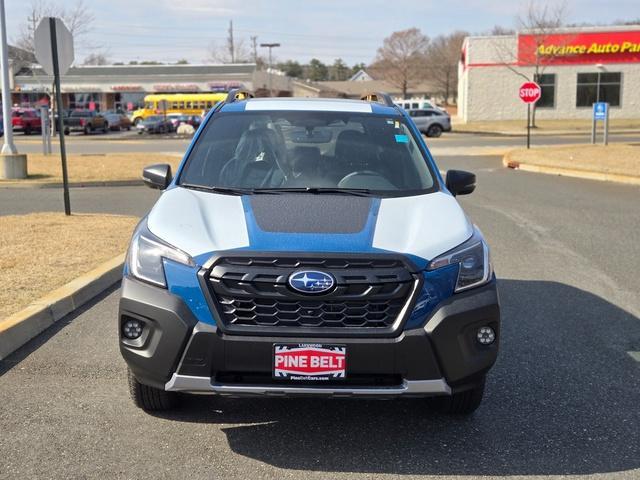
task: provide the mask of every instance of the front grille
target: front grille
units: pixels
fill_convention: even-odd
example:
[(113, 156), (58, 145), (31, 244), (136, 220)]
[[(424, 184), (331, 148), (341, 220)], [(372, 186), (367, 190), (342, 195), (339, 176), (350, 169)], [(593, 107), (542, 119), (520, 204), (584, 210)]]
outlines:
[[(414, 288), (416, 280), (403, 260), (388, 256), (377, 258), (345, 257), (315, 258), (283, 256), (279, 257), (225, 257), (217, 259), (206, 277), (216, 310), (226, 328), (259, 331), (288, 328), (295, 330), (321, 329), (350, 330), (359, 329), (389, 331), (395, 328)], [(301, 269), (316, 269), (332, 274), (336, 281), (336, 286), (330, 293), (317, 295), (300, 294), (288, 286), (289, 275)]]

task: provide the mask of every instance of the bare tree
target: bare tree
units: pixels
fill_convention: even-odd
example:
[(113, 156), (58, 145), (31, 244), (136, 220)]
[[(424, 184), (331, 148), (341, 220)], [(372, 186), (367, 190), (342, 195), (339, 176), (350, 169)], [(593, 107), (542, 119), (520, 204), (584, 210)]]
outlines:
[[(529, 0), (524, 13), (516, 19), (517, 28), (522, 33), (529, 35), (532, 41), (530, 54), (518, 56), (518, 52), (514, 49), (512, 44), (507, 44), (497, 39), (494, 45), (501, 64), (527, 81), (537, 81), (544, 72), (547, 65), (556, 55), (541, 53), (541, 47), (548, 43), (548, 39), (562, 26), (566, 25), (567, 11), (567, 2), (564, 0), (550, 4), (544, 4), (533, 0)], [(536, 105), (534, 104), (532, 109), (531, 126), (535, 128), (535, 121)], [(570, 38), (565, 38), (565, 42), (570, 42)]]
[(35, 31), (43, 17), (57, 17), (61, 18), (74, 37), (74, 44), (79, 45), (86, 40), (86, 36), (90, 31), (95, 19), (94, 15), (84, 2), (84, 0), (79, 0), (74, 4), (70, 6), (66, 1), (67, 6), (58, 5), (52, 2), (41, 0), (32, 0), (29, 6), (29, 13), (21, 28), (20, 33), (15, 42), (18, 47), (30, 52), (34, 52), (34, 37)]
[(91, 53), (83, 60), (83, 65), (90, 65), (95, 66), (108, 65), (109, 63), (108, 56), (104, 53)]
[(248, 48), (246, 47), (244, 39), (238, 39), (234, 36), (233, 27), (233, 22), (230, 20), (227, 38), (223, 47), (213, 42), (210, 45), (209, 50), (210, 54), (209, 56), (211, 61), (222, 63), (247, 63), (250, 61), (251, 55)]
[(434, 83), (443, 97), (446, 105), (451, 97), (455, 98), (457, 95), (458, 71), (458, 66), (460, 59), (462, 44), (468, 33), (463, 31), (457, 31), (447, 35), (441, 35), (435, 38), (430, 43), (426, 55), (426, 77)]
[(378, 50), (377, 55), (370, 69), (380, 77), (401, 89), (403, 97), (407, 97), (407, 91), (419, 81), (424, 70), (425, 58), (426, 51), (430, 40), (417, 27), (396, 32), (384, 39), (383, 44)]
[(490, 35), (496, 36), (501, 35), (513, 35), (517, 32), (512, 28), (504, 27), (500, 25), (494, 25), (494, 27), (487, 33)]

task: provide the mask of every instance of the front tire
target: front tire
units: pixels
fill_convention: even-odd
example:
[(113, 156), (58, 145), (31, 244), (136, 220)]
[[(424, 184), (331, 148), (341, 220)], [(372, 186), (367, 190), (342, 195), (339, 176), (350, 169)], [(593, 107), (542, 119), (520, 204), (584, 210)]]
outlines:
[(466, 390), (447, 396), (442, 396), (428, 398), (429, 406), (434, 410), (442, 413), (460, 415), (470, 415), (479, 407), (482, 401), (484, 392), (485, 380), (484, 377), (480, 384), (472, 389)]
[(174, 392), (168, 392), (142, 384), (136, 379), (130, 370), (128, 370), (128, 381), (130, 394), (133, 401), (136, 406), (146, 411), (160, 411), (172, 409), (177, 405), (177, 394)]
[(427, 131), (427, 136), (430, 137), (440, 137), (443, 131), (443, 128), (439, 125), (438, 124), (434, 124), (429, 127)]

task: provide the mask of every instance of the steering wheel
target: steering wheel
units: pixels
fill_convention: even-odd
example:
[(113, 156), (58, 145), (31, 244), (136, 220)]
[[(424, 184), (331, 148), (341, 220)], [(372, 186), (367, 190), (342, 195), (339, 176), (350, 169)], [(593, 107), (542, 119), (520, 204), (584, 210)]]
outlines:
[[(356, 171), (349, 174), (342, 178), (338, 183), (338, 187), (349, 188), (362, 188), (386, 190), (394, 190), (398, 188), (385, 177), (378, 172), (370, 170), (362, 170), (360, 171)], [(368, 177), (370, 178), (361, 184), (357, 181), (358, 177)]]

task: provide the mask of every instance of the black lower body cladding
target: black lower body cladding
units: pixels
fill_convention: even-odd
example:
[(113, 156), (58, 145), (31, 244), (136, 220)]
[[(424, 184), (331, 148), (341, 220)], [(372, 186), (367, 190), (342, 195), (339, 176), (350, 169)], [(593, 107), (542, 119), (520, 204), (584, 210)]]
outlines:
[[(137, 379), (144, 384), (163, 390), (174, 374), (187, 377), (210, 378), (212, 383), (220, 384), (283, 385), (283, 380), (272, 380), (273, 358), (273, 345), (280, 343), (320, 343), (345, 345), (347, 349), (347, 378), (331, 385), (334, 391), (341, 386), (361, 387), (392, 386), (405, 381), (444, 380), (453, 393), (477, 387), (497, 358), (500, 323), (499, 306), (495, 280), (485, 286), (455, 295), (437, 307), (427, 320), (424, 327), (406, 330), (394, 338), (342, 337), (304, 337), (225, 334), (214, 325), (198, 323), (182, 299), (166, 291), (125, 277), (123, 283), (119, 320), (120, 330), (127, 319), (132, 317), (145, 321), (146, 331), (138, 341), (141, 345), (120, 336), (120, 346), (123, 356)], [(481, 345), (476, 339), (478, 328), (489, 325), (496, 333), (496, 341), (490, 345)], [(328, 385), (322, 383), (310, 385), (319, 390)], [(288, 381), (285, 385), (300, 386), (300, 382)], [(201, 393), (213, 393), (203, 389)]]
[[(187, 306), (180, 297), (174, 295), (165, 290), (128, 278), (124, 278), (122, 284), (118, 321), (120, 351), (132, 372), (139, 381), (150, 386), (162, 389), (176, 368), (197, 321)], [(122, 327), (130, 319), (140, 320), (144, 325), (141, 337), (135, 340), (130, 340), (122, 336)]]

